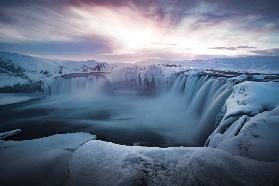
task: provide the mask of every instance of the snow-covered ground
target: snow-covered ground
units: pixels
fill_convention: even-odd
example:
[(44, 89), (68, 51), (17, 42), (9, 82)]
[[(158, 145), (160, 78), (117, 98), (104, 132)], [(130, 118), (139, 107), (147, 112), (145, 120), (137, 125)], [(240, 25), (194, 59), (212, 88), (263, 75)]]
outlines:
[(253, 160), (232, 155), (224, 151), (211, 148), (187, 148), (183, 147), (169, 148), (164, 149), (155, 147), (148, 148), (135, 146), (133, 147), (124, 146), (96, 140), (88, 142), (75, 151), (69, 165), (69, 172), (71, 176), (69, 181), (70, 185), (146, 185), (243, 185), (270, 185), (279, 183), (278, 177), (275, 177), (275, 172), (279, 170), (279, 166), (278, 162), (270, 163), (266, 163)]
[(190, 69), (198, 69), (202, 70), (207, 69), (224, 70), (244, 72), (248, 72), (271, 73), (278, 73), (279, 69), (279, 56), (250, 56), (248, 57), (223, 58), (203, 59), (199, 59), (179, 61), (173, 60), (152, 59), (138, 62), (141, 64), (158, 64), (166, 66), (175, 66)]
[(49, 137), (34, 140), (18, 141), (0, 141), (0, 180), (0, 185), (16, 185), (20, 186), (25, 185), (64, 185), (67, 181), (69, 177), (68, 168), (68, 164), (73, 152), (83, 144), (88, 141), (95, 138), (95, 136), (84, 133), (76, 133), (70, 134), (56, 135)]
[(17, 84), (23, 84), (40, 81), (65, 74), (74, 73), (87, 73), (89, 72), (109, 70), (107, 63), (102, 63), (94, 60), (84, 61), (66, 61), (47, 59), (25, 55), (0, 51), (0, 87), (11, 86), (11, 87)]
[(249, 185), (277, 185), (279, 180), (276, 174), (279, 170), (279, 166), (278, 161), (272, 162), (264, 162), (233, 155), (222, 150), (202, 147), (196, 148), (179, 147), (165, 148), (151, 147), (125, 146), (102, 141), (94, 140), (94, 136), (83, 133), (56, 135), (44, 138), (27, 141), (0, 141), (0, 160), (1, 164), (0, 169), (0, 183), (4, 185), (94, 185), (157, 185)]
[[(39, 81), (44, 83), (48, 96), (36, 103), (7, 105), (37, 98), (36, 94), (0, 94), (0, 103), (2, 111), (3, 126), (11, 125), (20, 129), (0, 132), (0, 185), (254, 185), (279, 185), (279, 106), (278, 57), (255, 57), (184, 61), (180, 62), (170, 61), (152, 61), (151, 65), (140, 64), (112, 65), (99, 63), (95, 61), (79, 62), (70, 62), (49, 60), (16, 54), (0, 52), (1, 61), (0, 72), (0, 87), (11, 86)], [(178, 144), (201, 147), (170, 147), (166, 148), (120, 145), (95, 139), (96, 136), (84, 133), (61, 134), (37, 139), (18, 141), (4, 140), (9, 136), (26, 133), (17, 126), (28, 123), (57, 123), (87, 126), (103, 126), (102, 131), (110, 128), (138, 130), (143, 127), (154, 135), (158, 133), (168, 142), (173, 141)], [(128, 96), (131, 91), (139, 92), (154, 89), (157, 94), (146, 94), (151, 97), (141, 98), (143, 94)], [(96, 82), (103, 84), (110, 89), (105, 92), (95, 90), (100, 88), (100, 85), (96, 86)], [(95, 77), (79, 75), (97, 71), (104, 72)], [(239, 73), (240, 71), (261, 72), (256, 74), (250, 73)], [(56, 77), (66, 74), (72, 74), (66, 77)], [(115, 131), (114, 136), (123, 135)], [(55, 130), (58, 125), (53, 128), (49, 125), (50, 130)], [(134, 145), (145, 144), (137, 141)], [(272, 76), (261, 73), (273, 73)], [(3, 109), (10, 108), (10, 113)], [(230, 72), (226, 70), (235, 70), (238, 72)], [(10, 120), (9, 116), (17, 116)], [(57, 93), (63, 96), (51, 95)], [(222, 70), (221, 73), (213, 70)], [(30, 115), (33, 111), (36, 116)]]
[[(279, 159), (279, 140), (278, 136), (279, 128), (279, 102), (278, 97), (279, 87), (277, 81), (263, 82), (246, 81), (244, 76), (231, 79), (220, 79), (215, 83), (243, 81), (233, 87), (232, 93), (226, 100), (220, 124), (209, 137), (205, 147), (171, 147), (167, 148), (120, 145), (98, 140), (92, 135), (81, 133), (56, 135), (39, 139), (20, 141), (0, 141), (0, 183), (6, 185), (86, 185), (252, 185), (278, 185)], [(181, 74), (174, 88), (180, 90), (185, 75)], [(215, 81), (205, 79), (197, 81), (202, 85), (203, 81), (207, 84), (208, 92), (213, 92), (209, 86)], [(0, 134), (4, 138), (22, 131), (18, 130)], [(196, 87), (197, 95), (203, 95)], [(196, 77), (196, 73), (192, 73), (193, 77)], [(206, 90), (204, 87), (199, 90)], [(189, 88), (189, 84), (184, 86)]]

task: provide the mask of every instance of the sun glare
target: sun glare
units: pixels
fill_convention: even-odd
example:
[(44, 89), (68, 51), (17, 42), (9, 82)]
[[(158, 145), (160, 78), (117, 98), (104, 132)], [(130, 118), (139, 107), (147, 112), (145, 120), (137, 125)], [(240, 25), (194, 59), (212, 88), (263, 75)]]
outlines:
[[(181, 56), (190, 55), (240, 55), (245, 54), (245, 51), (227, 50), (222, 50), (214, 49), (214, 47), (231, 45), (230, 41), (219, 37), (223, 32), (227, 32), (225, 28), (229, 28), (226, 22), (222, 29), (216, 30), (216, 26), (207, 26), (206, 29), (202, 27), (193, 29), (193, 25), (196, 21), (195, 18), (186, 18), (178, 25), (170, 27), (164, 20), (159, 22), (143, 15), (135, 9), (124, 7), (111, 9), (111, 8), (100, 6), (84, 7), (71, 7), (70, 10), (71, 14), (75, 15), (71, 22), (85, 35), (97, 35), (108, 39), (114, 47), (112, 52), (115, 54), (134, 53), (142, 51), (155, 51), (161, 53), (165, 51)], [(233, 39), (234, 36), (227, 36)]]

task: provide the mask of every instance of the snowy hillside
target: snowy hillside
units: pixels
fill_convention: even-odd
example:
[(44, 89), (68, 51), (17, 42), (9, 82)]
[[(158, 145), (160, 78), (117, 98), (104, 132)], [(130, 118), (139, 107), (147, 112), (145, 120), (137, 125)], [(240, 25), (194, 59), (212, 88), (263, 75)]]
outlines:
[(102, 71), (108, 67), (108, 63), (101, 63), (93, 60), (87, 61), (66, 61), (43, 59), (41, 58), (18, 54), (5, 52), (0, 52), (0, 78), (1, 76), (0, 85), (2, 88), (6, 86), (12, 87), (16, 85), (28, 85), (53, 77), (64, 74), (75, 73), (85, 73), (97, 71)]

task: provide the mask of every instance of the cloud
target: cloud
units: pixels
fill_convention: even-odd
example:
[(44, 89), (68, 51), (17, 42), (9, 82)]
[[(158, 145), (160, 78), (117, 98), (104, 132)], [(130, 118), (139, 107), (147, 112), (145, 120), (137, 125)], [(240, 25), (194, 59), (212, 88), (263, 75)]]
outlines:
[(30, 54), (38, 56), (58, 58), (69, 59), (74, 59), (72, 58), (81, 59), (92, 59), (96, 55), (107, 53), (111, 53), (113, 49), (113, 44), (108, 40), (99, 36), (92, 36), (86, 39), (82, 38), (78, 40), (70, 41), (52, 41), (46, 42), (48, 41), (26, 42), (18, 42), (14, 43), (8, 42), (0, 42), (0, 50), (4, 51), (15, 52), (19, 53)]
[(264, 56), (279, 56), (279, 48), (273, 48), (271, 49), (256, 50), (250, 51), (254, 54)]
[(254, 47), (245, 45), (246, 46), (242, 46), (230, 47), (224, 47), (226, 46), (218, 47), (211, 47), (210, 49), (225, 50), (232, 50), (247, 49), (254, 49), (258, 47)]
[[(101, 56), (105, 53), (109, 56), (117, 56), (122, 57), (126, 54), (142, 57), (143, 51), (152, 57), (178, 56), (181, 58), (195, 56), (220, 55), (251, 55), (251, 50), (259, 55), (264, 48), (279, 48), (279, 3), (269, 0), (264, 1), (260, 0), (236, 0), (232, 1), (216, 0), (103, 0), (63, 0), (59, 1), (53, 0), (10, 0), (0, 2), (0, 50), (12, 50), (16, 52), (27, 52), (37, 54), (52, 55), (83, 54), (89, 56)], [(152, 55), (147, 51), (153, 51)]]

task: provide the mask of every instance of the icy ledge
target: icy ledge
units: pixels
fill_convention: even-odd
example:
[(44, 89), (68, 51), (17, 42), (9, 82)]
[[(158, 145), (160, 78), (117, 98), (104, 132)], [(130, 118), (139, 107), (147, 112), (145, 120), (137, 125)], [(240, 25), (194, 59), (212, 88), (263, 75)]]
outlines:
[(73, 151), (89, 140), (96, 139), (94, 135), (83, 133), (75, 133), (73, 134), (60, 134), (33, 140), (17, 141), (4, 141), (0, 140), (0, 185), (16, 185), (20, 186), (27, 185), (64, 185), (69, 176), (68, 169), (68, 162), (72, 155)]
[(206, 141), (206, 146), (218, 148), (227, 151), (234, 155), (246, 156), (247, 157), (262, 161), (279, 161), (279, 134), (278, 136), (279, 128), (279, 82), (252, 82), (246, 81), (235, 86), (232, 95), (226, 100), (225, 107), (224, 116), (219, 125)]

